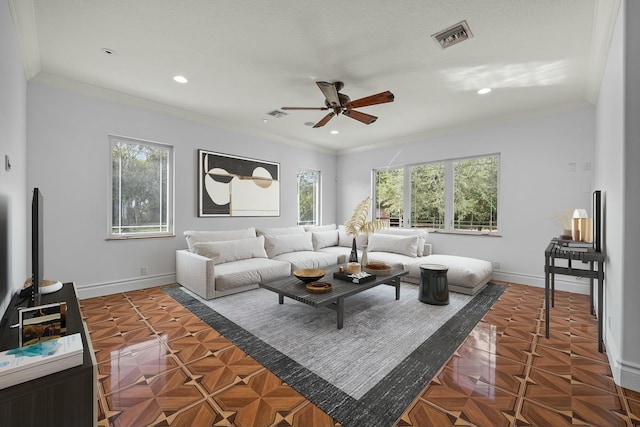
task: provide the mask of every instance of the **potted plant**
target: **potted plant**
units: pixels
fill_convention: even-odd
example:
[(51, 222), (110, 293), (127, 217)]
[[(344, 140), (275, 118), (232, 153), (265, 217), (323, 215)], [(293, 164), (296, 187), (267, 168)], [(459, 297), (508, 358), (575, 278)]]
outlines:
[[(369, 220), (369, 212), (371, 204), (371, 197), (369, 196), (357, 205), (350, 219), (345, 224), (345, 232), (353, 237), (352, 248), (351, 253), (349, 258), (349, 262), (358, 262), (356, 238), (358, 234), (363, 234), (367, 235), (386, 227), (386, 222), (378, 219), (374, 220)], [(363, 262), (366, 262), (366, 244), (363, 248)]]

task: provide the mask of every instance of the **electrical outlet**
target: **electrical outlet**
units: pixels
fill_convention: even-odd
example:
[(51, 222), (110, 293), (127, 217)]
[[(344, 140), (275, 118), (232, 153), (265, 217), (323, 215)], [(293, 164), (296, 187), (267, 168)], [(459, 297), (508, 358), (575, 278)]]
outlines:
[(591, 162), (585, 162), (584, 165), (584, 171), (590, 171), (591, 169)]
[(500, 267), (500, 262), (496, 261), (494, 261), (493, 264), (493, 268), (495, 269), (499, 269)]
[(571, 172), (575, 172), (576, 170), (576, 163), (572, 163), (574, 162), (568, 164), (568, 171)]
[(143, 276), (147, 275), (148, 273), (148, 268), (146, 266), (142, 266), (141, 268), (140, 266), (140, 275)]

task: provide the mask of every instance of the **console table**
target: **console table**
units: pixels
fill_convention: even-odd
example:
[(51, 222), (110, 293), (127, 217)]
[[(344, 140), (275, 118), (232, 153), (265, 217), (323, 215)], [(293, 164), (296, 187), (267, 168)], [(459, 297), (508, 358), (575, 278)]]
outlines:
[[(95, 426), (97, 422), (97, 387), (96, 364), (90, 340), (81, 316), (74, 283), (65, 283), (59, 291), (41, 296), (41, 304), (45, 304), (64, 301), (67, 305), (66, 325), (68, 334), (81, 333), (84, 349), (83, 364), (81, 365), (0, 390), (0, 426)], [(17, 292), (12, 299), (2, 320), (0, 331), (0, 351), (18, 347), (18, 328), (9, 328), (18, 322), (18, 311), (15, 305), (21, 301)]]
[[(581, 252), (565, 246), (561, 246), (557, 241), (552, 240), (545, 250), (545, 314), (546, 338), (549, 338), (549, 321), (550, 302), (552, 307), (554, 306), (555, 274), (559, 274), (589, 278), (590, 282), (590, 306), (591, 314), (595, 314), (594, 305), (594, 279), (597, 279), (598, 311), (597, 317), (598, 321), (598, 351), (603, 352), (603, 300), (604, 278), (604, 263), (605, 257), (603, 253), (598, 251)], [(555, 265), (556, 259), (567, 259), (568, 267), (560, 267)], [(588, 264), (588, 269), (584, 268), (576, 268), (572, 265), (572, 261), (577, 261)], [(596, 265), (597, 269), (593, 270)]]

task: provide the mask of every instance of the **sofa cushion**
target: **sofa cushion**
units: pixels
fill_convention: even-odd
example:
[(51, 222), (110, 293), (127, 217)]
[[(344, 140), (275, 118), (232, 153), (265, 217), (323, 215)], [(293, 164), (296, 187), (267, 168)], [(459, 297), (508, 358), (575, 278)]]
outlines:
[(186, 231), (182, 234), (185, 236), (189, 250), (193, 252), (195, 243), (219, 241), (224, 241), (256, 237), (256, 229), (252, 227), (247, 229), (233, 230), (207, 231)]
[(339, 241), (339, 233), (337, 229), (333, 230), (325, 231), (312, 231), (312, 242), (314, 250), (318, 250), (326, 247), (337, 246)]
[(290, 275), (291, 269), (290, 264), (266, 258), (254, 258), (231, 262), (215, 266), (215, 284), (216, 290), (224, 291), (275, 279)]
[(284, 261), (290, 263), (292, 272), (298, 269), (322, 269), (338, 264), (338, 255), (323, 252), (311, 251), (298, 251), (294, 252), (284, 253), (276, 256), (273, 260)]
[(419, 228), (400, 228), (394, 227), (377, 231), (376, 233), (382, 234), (401, 235), (405, 236), (410, 235), (414, 235), (418, 236), (418, 241), (417, 256), (424, 256), (424, 247), (428, 236), (427, 230)]
[(383, 262), (388, 265), (395, 269), (405, 269), (405, 265), (414, 262), (421, 258), (411, 257), (409, 256), (391, 252), (368, 252), (368, 262)]
[(286, 227), (264, 228), (256, 228), (256, 235), (267, 235), (274, 236), (278, 235), (299, 234), (303, 234), (306, 232), (302, 226), (294, 226), (290, 227)]
[(264, 235), (266, 252), (269, 258), (272, 258), (280, 254), (298, 251), (313, 251), (313, 247), (311, 237), (311, 232), (299, 234), (268, 235)]
[(303, 226), (304, 230), (307, 231), (315, 232), (324, 231), (334, 230), (338, 229), (336, 224), (330, 224), (328, 225), (307, 225)]
[(265, 236), (259, 236), (257, 237), (227, 241), (194, 243), (194, 252), (199, 255), (212, 259), (218, 264), (245, 259), (256, 258), (267, 258), (267, 254), (265, 250)]
[(404, 236), (385, 234), (374, 234), (369, 236), (368, 251), (375, 252), (390, 252), (405, 255), (412, 257), (417, 257), (418, 240), (420, 239), (416, 235)]
[(409, 271), (409, 277), (420, 277), (420, 265), (427, 264), (439, 264), (448, 267), (447, 276), (447, 280), (451, 291), (469, 294), (475, 294), (484, 288), (487, 282), (491, 279), (493, 271), (492, 263), (485, 260), (459, 256), (437, 254), (439, 255), (431, 255), (421, 258), (419, 262), (405, 265), (405, 269)]
[[(337, 264), (343, 264), (347, 262), (350, 256), (351, 248), (344, 247), (340, 246), (329, 246), (319, 249), (318, 251), (332, 254), (337, 257)], [(358, 256), (360, 260), (361, 255), (361, 251), (358, 250)]]
[[(339, 230), (339, 240), (338, 245), (344, 247), (352, 247), (353, 236), (349, 234), (344, 230), (344, 226), (340, 226)], [(362, 245), (366, 245), (368, 240), (368, 236), (364, 234), (361, 234), (356, 237), (356, 247), (361, 249)]]

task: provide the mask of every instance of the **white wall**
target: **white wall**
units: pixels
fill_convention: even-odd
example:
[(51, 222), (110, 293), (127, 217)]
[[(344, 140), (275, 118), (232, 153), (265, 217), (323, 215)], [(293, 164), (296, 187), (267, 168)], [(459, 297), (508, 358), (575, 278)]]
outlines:
[[(288, 226), (296, 224), (296, 174), (299, 167), (322, 170), (323, 209), (322, 218), (325, 223), (335, 222), (335, 156), (262, 140), (164, 114), (36, 83), (28, 83), (29, 143), (28, 147), (29, 165), (28, 186), (39, 186), (43, 190), (45, 209), (45, 277), (63, 281), (75, 281), (82, 297), (111, 293), (126, 290), (175, 282), (175, 250), (186, 247), (182, 232), (189, 229), (205, 230), (243, 228), (251, 226)], [(175, 145), (175, 206), (176, 237), (119, 241), (106, 241), (108, 228), (110, 148), (108, 134), (112, 134)], [(198, 148), (277, 162), (281, 163), (281, 216), (272, 218), (197, 218), (197, 152)], [(148, 276), (140, 276), (142, 266), (147, 267)]]
[(637, 307), (640, 302), (640, 266), (637, 259), (640, 248), (640, 230), (637, 225), (640, 214), (640, 177), (637, 166), (640, 161), (640, 73), (640, 33), (635, 24), (640, 18), (640, 6), (636, 1), (622, 2), (599, 95), (597, 111), (596, 164), (595, 183), (604, 190), (605, 220), (604, 224), (606, 261), (604, 313), (605, 335), (607, 354), (616, 382), (625, 387), (640, 391), (640, 336), (637, 331), (640, 320), (640, 311)]
[[(501, 263), (494, 277), (498, 279), (544, 287), (544, 251), (551, 238), (560, 234), (562, 226), (554, 220), (554, 214), (577, 208), (591, 210), (592, 172), (583, 170), (586, 163), (593, 164), (595, 111), (591, 108), (579, 111), (545, 117), (386, 148), (340, 156), (338, 160), (338, 221), (343, 222), (350, 217), (353, 207), (371, 191), (371, 169), (391, 165), (401, 165), (483, 154), (500, 153), (499, 223), (501, 237), (477, 236), (431, 233), (429, 237), (435, 253), (469, 256)], [(567, 276), (556, 276), (557, 288), (583, 293), (589, 293), (587, 281)], [(569, 163), (576, 163), (576, 172), (569, 172)]]
[[(0, 313), (4, 313), (13, 291), (21, 286), (29, 275), (27, 263), (27, 221), (30, 217), (27, 210), (30, 193), (26, 187), (27, 167), (26, 148), (27, 144), (26, 93), (26, 83), (16, 34), (7, 1), (2, 1), (0, 5), (0, 180)], [(9, 172), (5, 167), (5, 155), (10, 157), (12, 167)]]
[(634, 0), (626, 2), (625, 36), (625, 116), (624, 185), (624, 255), (623, 259), (624, 267), (622, 325), (621, 357), (625, 374), (620, 383), (640, 392), (640, 335), (637, 328), (640, 323), (640, 311), (638, 307), (640, 300), (640, 266), (638, 262), (640, 251), (640, 167), (640, 95), (640, 29), (637, 24), (640, 20), (640, 3)]

